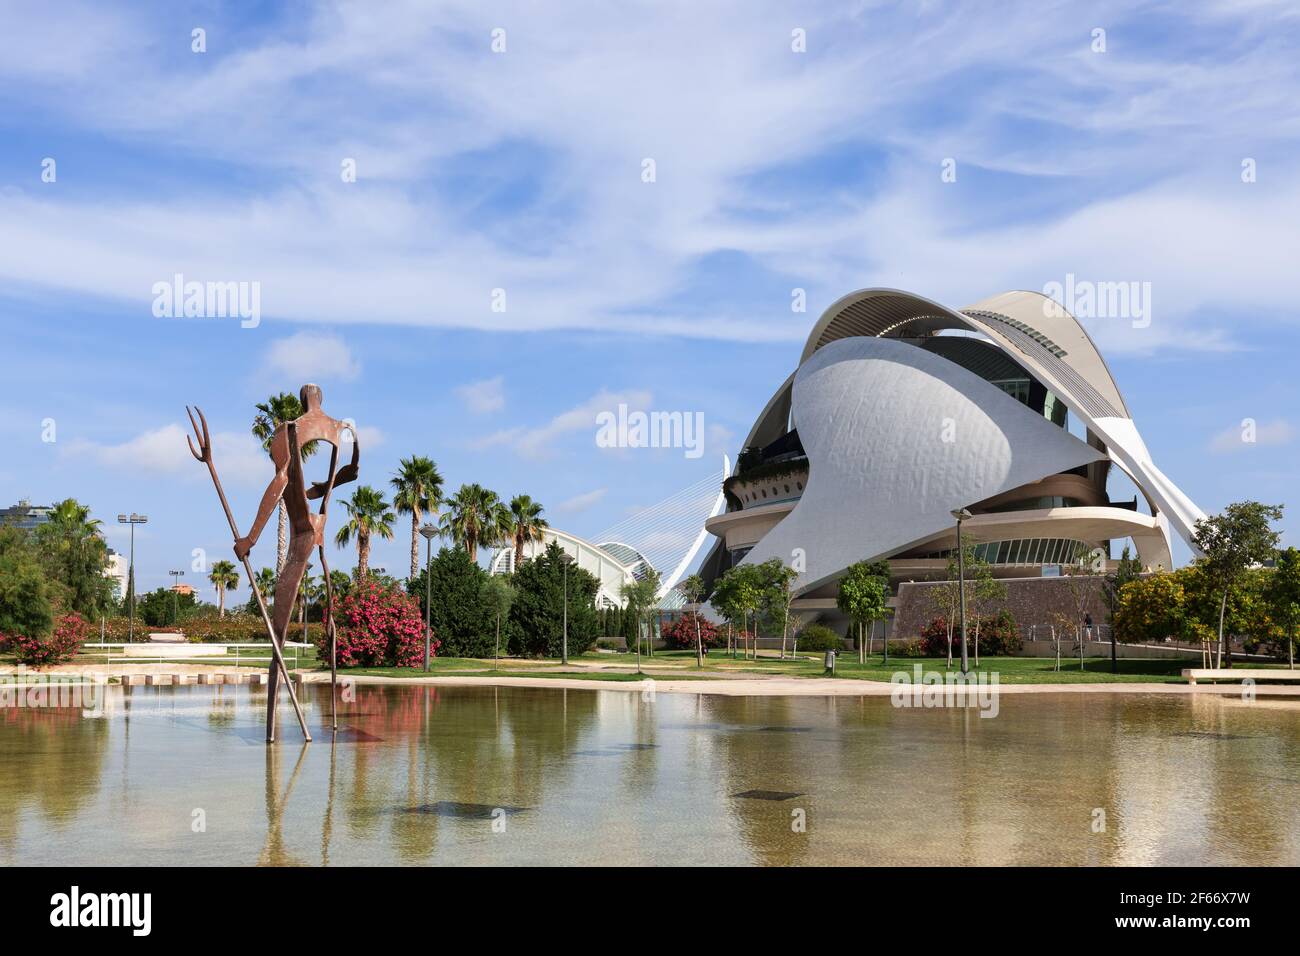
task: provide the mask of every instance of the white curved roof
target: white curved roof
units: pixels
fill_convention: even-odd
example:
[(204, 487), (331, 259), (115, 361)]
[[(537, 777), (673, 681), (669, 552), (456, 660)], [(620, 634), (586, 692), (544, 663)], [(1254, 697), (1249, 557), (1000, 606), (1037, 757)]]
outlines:
[[(801, 500), (748, 552), (746, 563), (777, 556), (790, 563), (792, 549), (804, 547), (809, 567), (796, 586), (804, 591), (834, 576), (852, 561), (896, 554), (915, 542), (949, 533), (947, 511), (983, 500), (989, 487), (1010, 488), (1073, 467), (1036, 460), (1066, 439), (1091, 453), (1083, 462), (1107, 457), (1128, 474), (1152, 507), (1153, 517), (1113, 507), (977, 516), (989, 533), (1044, 534), (1043, 523), (1073, 524), (1082, 539), (1105, 532), (1133, 538), (1147, 566), (1171, 566), (1170, 524), (1191, 547), (1195, 524), (1205, 514), (1154, 465), (1113, 375), (1083, 326), (1063, 307), (1038, 292), (1016, 291), (997, 294), (958, 311), (901, 289), (863, 289), (840, 298), (824, 312), (808, 335), (797, 371), (776, 390), (751, 429), (745, 446), (763, 446), (782, 436), (792, 419), (809, 457), (809, 481)], [(927, 346), (944, 330), (973, 331), (1056, 395), (1088, 429), (1089, 445), (1047, 422), (956, 362), (932, 353), (953, 350)], [(974, 425), (973, 439), (982, 445), (972, 460), (922, 438), (933, 433), (936, 417)], [(987, 470), (1007, 468), (1001, 479)], [(724, 544), (717, 541), (710, 562)]]
[[(624, 605), (621, 590), (623, 584), (635, 580), (635, 567), (625, 562), (602, 546), (557, 529), (548, 527), (542, 530), (542, 540), (526, 542), (523, 551), (525, 560), (529, 560), (544, 552), (552, 542), (558, 543), (562, 550), (575, 560), (576, 566), (594, 575), (599, 583), (597, 605)], [(488, 567), (493, 574), (512, 573), (514, 569), (514, 546), (499, 548)]]

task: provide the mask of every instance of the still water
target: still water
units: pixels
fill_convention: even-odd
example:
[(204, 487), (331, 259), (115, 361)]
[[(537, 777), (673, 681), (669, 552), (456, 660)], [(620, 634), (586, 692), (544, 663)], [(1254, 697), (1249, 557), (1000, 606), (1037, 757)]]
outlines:
[(281, 715), (283, 740), (269, 748), (262, 743), (265, 692), (247, 687), (114, 688), (103, 716), (87, 717), (77, 708), (0, 709), (0, 863), (102, 865), (196, 864), (749, 864), (782, 865), (991, 864), (1300, 864), (1300, 707), (1294, 702), (1243, 701), (1207, 696), (1078, 694), (1002, 695), (999, 716), (982, 720), (975, 710), (894, 709), (887, 698), (750, 698), (534, 688), (367, 686), (341, 712), (341, 733), (332, 744), (327, 729), (328, 687), (311, 685), (308, 704), (316, 742), (303, 745), (287, 705)]

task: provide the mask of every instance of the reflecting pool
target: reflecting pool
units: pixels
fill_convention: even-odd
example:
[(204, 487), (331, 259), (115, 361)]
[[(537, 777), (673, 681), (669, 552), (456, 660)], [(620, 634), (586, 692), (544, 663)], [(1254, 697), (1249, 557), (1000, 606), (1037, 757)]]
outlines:
[(888, 698), (750, 697), (501, 687), (360, 686), (340, 712), (341, 733), (331, 742), (327, 685), (309, 685), (307, 702), (316, 741), (303, 745), (287, 705), (281, 712), (282, 741), (264, 745), (264, 691), (247, 687), (114, 687), (98, 717), (74, 708), (0, 708), (0, 864), (148, 865), (153, 864), (669, 864), (862, 865), (915, 864), (1300, 864), (1300, 703), (1189, 695), (1003, 694), (997, 717), (983, 720), (975, 709), (895, 709)]

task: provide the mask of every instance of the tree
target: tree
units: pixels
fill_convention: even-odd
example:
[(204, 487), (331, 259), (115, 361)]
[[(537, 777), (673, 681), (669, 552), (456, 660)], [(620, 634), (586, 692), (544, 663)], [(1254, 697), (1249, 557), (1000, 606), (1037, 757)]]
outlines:
[(440, 642), (443, 656), (483, 658), (487, 656), (493, 642), (491, 613), (483, 600), (483, 588), (489, 576), (487, 571), (471, 560), (463, 547), (441, 548), (431, 561), (427, 573), (418, 574), (407, 582), (407, 591), (417, 599), (422, 612), (426, 609), (426, 581), (433, 599), (427, 606), (430, 625)]
[(145, 624), (152, 627), (168, 626), (175, 625), (197, 606), (198, 602), (192, 592), (181, 594), (165, 587), (160, 587), (146, 594), (138, 601), (137, 612)]
[(1293, 669), (1297, 627), (1300, 622), (1300, 549), (1289, 547), (1278, 552), (1274, 568), (1265, 587), (1265, 595), (1275, 621), (1280, 625), (1287, 645), (1288, 665)]
[(226, 591), (237, 589), (240, 581), (240, 577), (233, 562), (225, 559), (214, 561), (209, 572), (209, 579), (217, 593), (219, 601), (219, 617), (224, 617), (224, 603)]
[(355, 536), (357, 544), (358, 562), (355, 580), (362, 582), (368, 575), (368, 564), (372, 535), (388, 541), (394, 537), (393, 526), (396, 517), (380, 492), (366, 484), (356, 488), (351, 498), (341, 502), (350, 519), (337, 532), (335, 540), (340, 547), (346, 547)]
[(522, 564), (525, 545), (530, 542), (539, 542), (543, 540), (543, 531), (549, 526), (547, 520), (542, 517), (543, 507), (540, 503), (533, 500), (529, 495), (521, 494), (514, 497), (511, 501), (509, 507), (511, 518), (508, 528), (514, 544), (514, 565), (516, 569)]
[(968, 588), (968, 600), (974, 620), (974, 667), (979, 667), (981, 619), (992, 614), (996, 604), (1005, 601), (1007, 597), (1007, 589), (1006, 584), (994, 576), (992, 565), (972, 549), (971, 560), (966, 561), (966, 569), (971, 582)]
[[(756, 564), (742, 564), (729, 569), (722, 577), (720, 584), (731, 611), (737, 615), (741, 626), (741, 636), (746, 640), (745, 657), (749, 657), (749, 643), (752, 641), (755, 660), (757, 656), (757, 612), (762, 602), (762, 588), (761, 575)], [(753, 635), (746, 634), (746, 625), (751, 614), (755, 616)]]
[[(1096, 569), (1086, 561), (1082, 560), (1075, 564), (1063, 569), (1070, 603), (1067, 612), (1056, 615), (1061, 623), (1069, 625), (1076, 633), (1079, 648), (1080, 670), (1084, 670), (1085, 664), (1086, 639), (1084, 622), (1087, 615), (1087, 609), (1093, 594), (1093, 589), (1089, 582), (1098, 575)], [(1059, 642), (1058, 644), (1058, 668), (1059, 670)]]
[(409, 514), (411, 518), (410, 579), (417, 577), (419, 566), (419, 529), (423, 514), (434, 512), (441, 503), (443, 479), (432, 459), (421, 455), (399, 460), (399, 469), (390, 482), (394, 489), (393, 507), (398, 514)]
[(91, 517), (90, 509), (69, 497), (53, 505), (48, 520), (36, 528), (33, 535), (36, 546), (36, 555), (46, 570), (47, 581), (55, 587), (57, 603), (87, 617), (94, 617), (104, 612), (113, 602), (113, 582), (104, 573), (108, 565), (108, 550), (102, 535), (101, 522)]
[(1142, 569), (1141, 562), (1131, 556), (1129, 547), (1125, 544), (1116, 568), (1104, 576), (1102, 586), (1102, 597), (1107, 609), (1107, 624), (1110, 631), (1111, 655), (1111, 671), (1117, 673), (1117, 638), (1115, 632), (1116, 617), (1118, 612), (1120, 596), (1125, 586), (1139, 579)]
[(738, 593), (741, 577), (733, 573), (737, 569), (733, 568), (719, 577), (715, 582), (711, 603), (727, 623), (727, 651), (734, 657), (733, 632), (736, 624), (743, 621), (744, 612), (738, 601)]
[[(251, 429), (253, 435), (261, 442), (263, 449), (269, 456), (273, 435), (280, 424), (298, 419), (305, 411), (298, 397), (290, 393), (283, 392), (271, 396), (264, 402), (255, 405), (256, 412)], [(284, 505), (282, 500), (278, 508), (277, 552), (276, 573), (280, 572), (287, 558), (287, 518)], [(299, 448), (302, 461), (315, 452), (318, 442), (312, 441)]]
[[(522, 655), (556, 657), (561, 655), (564, 637), (566, 557), (557, 542), (552, 541), (544, 552), (515, 571), (512, 577), (515, 597), (509, 616), (509, 642), (512, 650)], [(595, 600), (600, 584), (593, 574), (571, 564), (567, 570), (567, 612), (569, 653), (575, 655), (586, 653), (597, 637), (598, 623)]]
[(1166, 571), (1158, 571), (1125, 584), (1119, 593), (1114, 625), (1117, 639), (1126, 643), (1154, 643), (1163, 641), (1167, 637), (1181, 638), (1187, 635), (1184, 586), (1178, 574)]
[(440, 526), (443, 533), (455, 543), (463, 546), (472, 561), (476, 561), (479, 544), (490, 546), (500, 539), (503, 528), (508, 527), (510, 519), (509, 511), (494, 492), (476, 483), (462, 485), (452, 497), (445, 502), (447, 509), (441, 517)]
[[(1278, 545), (1280, 534), (1271, 528), (1271, 522), (1281, 520), (1284, 507), (1267, 505), (1250, 500), (1231, 504), (1220, 514), (1198, 520), (1194, 528), (1193, 543), (1204, 555), (1203, 561), (1207, 572), (1221, 593), (1218, 630), (1218, 666), (1223, 667), (1225, 653), (1224, 622), (1229, 590), (1252, 565), (1260, 564), (1272, 556)], [(1227, 651), (1227, 664), (1231, 666), (1231, 647)]]
[(785, 659), (788, 639), (790, 606), (794, 598), (793, 584), (798, 576), (798, 572), (785, 564), (780, 558), (772, 558), (758, 565), (760, 596), (759, 602), (766, 618), (774, 624), (778, 618), (781, 624), (782, 632), (781, 659)]
[(11, 638), (19, 636), (38, 638), (49, 634), (53, 626), (53, 613), (44, 577), (38, 562), (24, 549), (13, 547), (0, 554), (0, 636)]
[(696, 634), (697, 668), (703, 668), (703, 642), (698, 611), (698, 605), (706, 593), (706, 586), (701, 576), (697, 574), (689, 575), (678, 587), (685, 599), (688, 605), (695, 605), (695, 628)]
[(653, 640), (653, 630), (650, 626), (658, 601), (658, 592), (660, 577), (655, 569), (647, 568), (646, 574), (639, 580), (624, 582), (620, 590), (620, 595), (624, 602), (628, 613), (634, 619), (636, 630), (637, 673), (641, 673), (641, 629), (644, 621), (649, 635)]
[(875, 622), (884, 619), (887, 615), (889, 568), (887, 561), (861, 561), (849, 566), (841, 579), (837, 599), (837, 607), (858, 626), (859, 663), (865, 663), (866, 653), (863, 631), (868, 624), (874, 629)]
[(482, 603), (495, 620), (494, 661), (499, 660), (501, 623), (503, 619), (508, 620), (510, 611), (516, 596), (515, 590), (503, 575), (490, 575), (482, 582), (481, 593)]

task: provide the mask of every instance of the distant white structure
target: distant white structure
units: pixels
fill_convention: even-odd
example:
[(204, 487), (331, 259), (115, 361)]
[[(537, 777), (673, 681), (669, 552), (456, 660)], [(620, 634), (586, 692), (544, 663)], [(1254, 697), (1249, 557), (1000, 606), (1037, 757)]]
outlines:
[[(576, 566), (592, 574), (599, 583), (596, 599), (597, 607), (622, 607), (624, 603), (621, 593), (623, 585), (636, 580), (638, 570), (643, 576), (644, 570), (636, 561), (626, 562), (617, 554), (607, 550), (602, 546), (554, 528), (545, 528), (540, 541), (525, 542), (522, 559), (526, 562), (545, 552), (552, 542), (557, 543), (563, 552), (573, 558)], [(491, 574), (509, 574), (514, 572), (515, 548), (511, 545), (499, 549), (494, 555), (489, 567)]]
[(121, 554), (109, 549), (108, 554), (108, 563), (104, 571), (104, 575), (115, 580), (117, 591), (117, 596), (119, 600), (126, 596), (128, 581), (128, 570), (127, 563)]
[[(553, 540), (584, 569), (595, 575), (600, 582), (597, 606), (625, 606), (620, 592), (624, 583), (643, 579), (650, 568), (659, 571), (661, 578), (657, 594), (663, 609), (678, 609), (685, 603), (677, 588), (710, 534), (702, 528), (705, 520), (723, 512), (726, 502), (717, 471), (709, 476), (655, 504), (639, 510), (596, 537), (599, 544), (553, 528), (544, 529), (542, 541), (526, 543), (522, 553), (525, 561), (543, 553)], [(511, 546), (498, 549), (488, 567), (492, 574), (513, 573), (515, 549)], [(724, 455), (721, 478), (725, 479), (731, 468), (728, 459)]]

